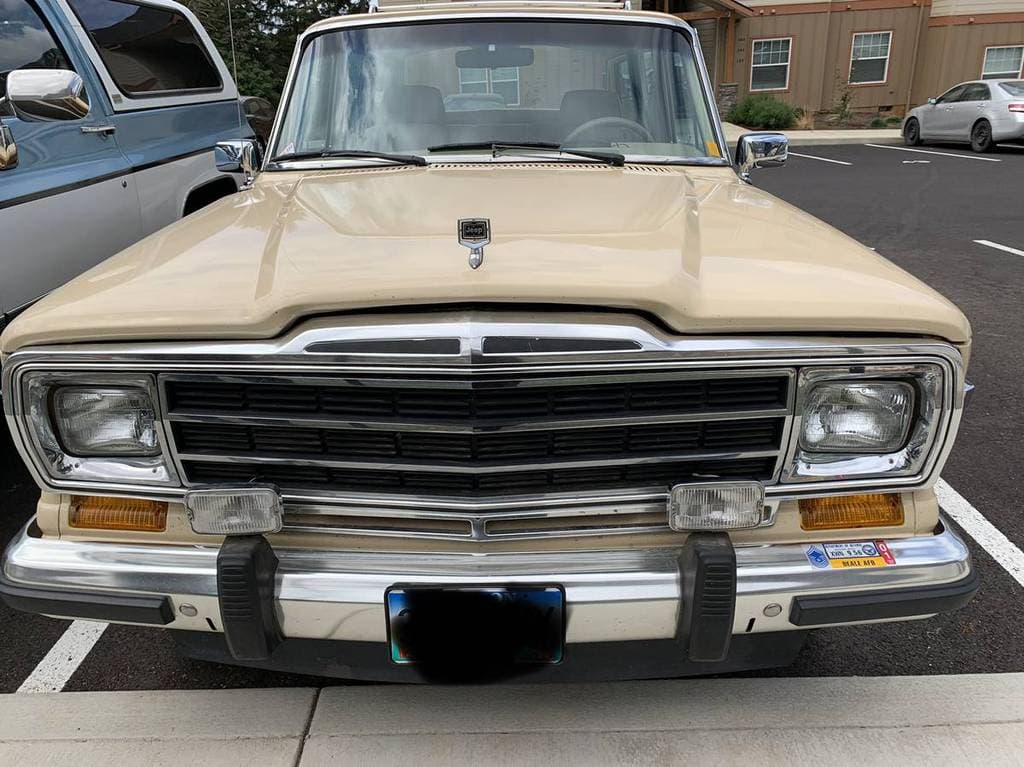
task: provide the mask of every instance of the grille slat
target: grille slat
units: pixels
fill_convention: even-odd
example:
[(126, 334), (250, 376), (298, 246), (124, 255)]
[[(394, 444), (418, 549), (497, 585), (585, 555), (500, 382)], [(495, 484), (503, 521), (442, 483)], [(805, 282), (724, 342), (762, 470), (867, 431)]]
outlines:
[(679, 372), (601, 374), (591, 382), (581, 376), (537, 376), (517, 380), (454, 375), (441, 379), (407, 375), (394, 378), (332, 379), (311, 375), (290, 382), (274, 376), (219, 380), (214, 376), (167, 376), (164, 382), (171, 434), (189, 483), (270, 482), (293, 494), (304, 490), (483, 499), (551, 493), (667, 487), (682, 482), (723, 478), (769, 480), (774, 474), (786, 421), (790, 376), (788, 370), (744, 375), (699, 377)]

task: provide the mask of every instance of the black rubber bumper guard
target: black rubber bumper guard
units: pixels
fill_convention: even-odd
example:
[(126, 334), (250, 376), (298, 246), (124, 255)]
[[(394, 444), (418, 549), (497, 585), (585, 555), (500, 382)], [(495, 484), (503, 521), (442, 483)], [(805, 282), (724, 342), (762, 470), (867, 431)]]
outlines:
[[(736, 598), (736, 555), (726, 533), (698, 533), (689, 536), (678, 559), (682, 597), (676, 638), (690, 661), (721, 662), (727, 657), (731, 640)], [(233, 657), (241, 661), (268, 660), (283, 638), (275, 608), (274, 583), (278, 561), (269, 543), (261, 536), (241, 536), (227, 539), (220, 550), (217, 562), (217, 579), (220, 608), (226, 643)]]

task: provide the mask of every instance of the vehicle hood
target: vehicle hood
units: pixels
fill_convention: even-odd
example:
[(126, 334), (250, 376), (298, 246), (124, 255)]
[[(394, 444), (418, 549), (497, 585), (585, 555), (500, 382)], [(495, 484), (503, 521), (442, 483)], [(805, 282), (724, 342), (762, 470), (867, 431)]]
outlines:
[[(738, 180), (730, 168), (512, 163), (263, 173), (253, 189), (225, 199), (141, 241), (49, 295), (7, 327), (2, 344), (5, 353), (34, 344), (126, 339), (246, 339), (274, 337), (298, 320), (311, 315), (390, 307), (435, 307), (447, 304), (519, 304), (617, 308), (647, 313), (680, 334), (825, 332), (929, 335), (963, 344), (969, 337), (969, 324), (955, 306), (907, 273), (836, 230), (776, 198)], [(468, 266), (469, 251), (457, 241), (459, 218), (490, 218), (493, 235), (479, 270)]]

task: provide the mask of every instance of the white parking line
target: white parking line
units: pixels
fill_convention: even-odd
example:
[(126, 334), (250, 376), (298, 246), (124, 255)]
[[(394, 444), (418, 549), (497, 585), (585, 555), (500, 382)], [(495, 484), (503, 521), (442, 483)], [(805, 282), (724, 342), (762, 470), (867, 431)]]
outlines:
[(880, 145), (867, 143), (863, 145), (869, 147), (883, 149), (920, 153), (960, 158), (964, 159), (993, 162), (1001, 162), (1001, 159), (964, 154), (959, 154), (929, 150), (912, 149), (912, 148), (889, 145)]
[(821, 157), (803, 154), (795, 152), (789, 151), (790, 155), (807, 159), (811, 159), (831, 163), (847, 166), (853, 165), (854, 163)]
[(1014, 248), (987, 240), (974, 240), (975, 243), (1024, 257), (1024, 250)]
[(940, 479), (935, 487), (940, 506), (951, 517), (980, 545), (1019, 583), (1024, 587), (1024, 552), (1011, 541), (964, 498), (944, 480)]
[(107, 623), (75, 620), (66, 630), (19, 688), (18, 693), (60, 692), (106, 629)]

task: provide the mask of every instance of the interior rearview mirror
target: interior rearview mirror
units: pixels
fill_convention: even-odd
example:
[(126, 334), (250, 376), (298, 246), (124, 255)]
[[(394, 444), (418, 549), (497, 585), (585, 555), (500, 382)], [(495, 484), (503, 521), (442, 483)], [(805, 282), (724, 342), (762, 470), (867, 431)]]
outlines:
[(55, 121), (84, 119), (89, 113), (89, 102), (84, 83), (78, 74), (69, 70), (53, 69), (19, 69), (9, 73), (7, 80), (7, 102), (17, 118), (24, 120)]
[(530, 66), (534, 61), (534, 49), (524, 47), (501, 47), (493, 45), (489, 45), (457, 51), (455, 56), (456, 66), (460, 69), (474, 68), (485, 69)]
[(736, 165), (742, 177), (747, 178), (752, 169), (757, 168), (781, 166), (785, 163), (788, 155), (788, 140), (786, 136), (780, 133), (752, 133), (742, 135), (738, 141), (736, 153)]

